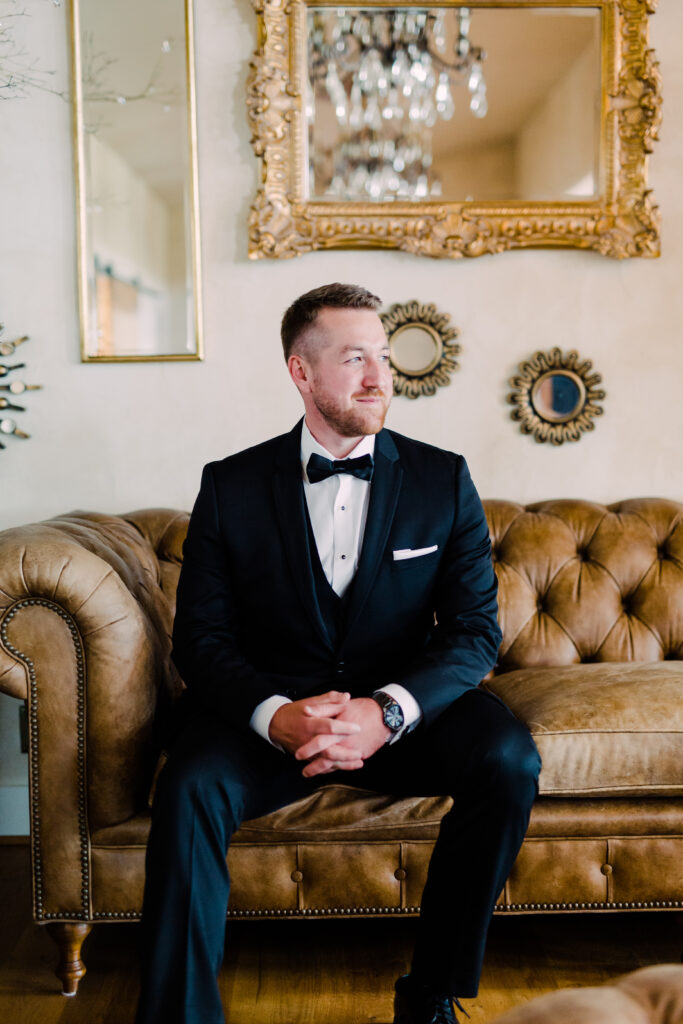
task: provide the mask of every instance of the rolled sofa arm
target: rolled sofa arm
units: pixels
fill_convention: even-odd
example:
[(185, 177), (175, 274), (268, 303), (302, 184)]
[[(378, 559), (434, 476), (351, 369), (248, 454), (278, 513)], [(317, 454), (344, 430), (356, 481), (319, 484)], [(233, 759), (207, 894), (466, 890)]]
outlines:
[(88, 894), (82, 886), (91, 832), (100, 827), (117, 823), (133, 815), (141, 803), (158, 689), (169, 670), (171, 611), (159, 587), (159, 568), (153, 549), (134, 526), (116, 517), (77, 513), (45, 522), (0, 533), (0, 690), (28, 701), (29, 720), (31, 821), (34, 867), (34, 908), (36, 919), (53, 919), (66, 913), (88, 916)]

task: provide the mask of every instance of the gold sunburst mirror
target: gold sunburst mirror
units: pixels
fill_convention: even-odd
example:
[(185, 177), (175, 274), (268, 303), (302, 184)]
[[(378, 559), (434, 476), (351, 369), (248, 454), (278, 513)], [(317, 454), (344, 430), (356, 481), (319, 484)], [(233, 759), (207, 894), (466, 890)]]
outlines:
[(508, 395), (508, 401), (515, 406), (510, 417), (519, 422), (521, 431), (532, 435), (537, 442), (558, 445), (579, 440), (583, 432), (594, 429), (594, 418), (602, 414), (603, 410), (599, 402), (606, 397), (606, 392), (598, 387), (602, 379), (599, 373), (591, 373), (593, 363), (589, 360), (581, 360), (574, 349), (565, 354), (557, 347), (547, 352), (537, 351), (530, 360), (519, 364), (520, 374), (509, 379), (513, 391)]
[(414, 399), (420, 396), (435, 394), (437, 387), (450, 384), (450, 374), (458, 368), (457, 357), (461, 350), (455, 339), (458, 335), (458, 330), (450, 324), (450, 315), (437, 311), (435, 304), (424, 304), (414, 300), (403, 304), (399, 303), (392, 305), (388, 312), (380, 314), (389, 343), (391, 365), (395, 394)]

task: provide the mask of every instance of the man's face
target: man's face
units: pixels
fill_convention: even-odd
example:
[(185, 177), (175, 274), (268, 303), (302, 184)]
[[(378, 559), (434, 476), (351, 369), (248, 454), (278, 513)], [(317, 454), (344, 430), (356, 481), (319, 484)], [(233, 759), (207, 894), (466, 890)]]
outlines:
[(385, 332), (378, 315), (372, 310), (327, 307), (321, 310), (312, 328), (306, 347), (310, 354), (307, 363), (311, 369), (309, 399), (327, 424), (343, 438), (377, 433), (382, 429), (393, 391), (393, 385), (389, 361), (389, 348)]

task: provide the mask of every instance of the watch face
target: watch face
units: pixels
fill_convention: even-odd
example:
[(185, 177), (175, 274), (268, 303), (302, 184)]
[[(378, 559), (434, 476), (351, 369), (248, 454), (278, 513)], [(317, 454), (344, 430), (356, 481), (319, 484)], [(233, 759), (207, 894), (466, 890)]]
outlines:
[(384, 724), (394, 733), (399, 732), (403, 727), (405, 723), (403, 712), (400, 705), (388, 694), (382, 691), (376, 691), (372, 696), (375, 701), (380, 705), (382, 712)]
[(394, 732), (398, 732), (403, 723), (403, 714), (398, 705), (390, 705), (384, 713), (384, 720), (389, 728)]
[(399, 731), (402, 727), (404, 723), (404, 717), (400, 706), (396, 703), (392, 703), (385, 707), (384, 712), (384, 721), (388, 728), (395, 732)]

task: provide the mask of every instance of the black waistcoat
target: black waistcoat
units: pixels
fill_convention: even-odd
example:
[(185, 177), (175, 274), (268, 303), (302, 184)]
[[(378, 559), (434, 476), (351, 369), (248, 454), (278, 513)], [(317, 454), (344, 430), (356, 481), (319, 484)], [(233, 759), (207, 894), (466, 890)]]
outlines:
[(309, 515), (306, 509), (310, 554), (317, 599), (322, 616), (335, 651), (339, 650), (344, 636), (346, 625), (346, 618), (353, 585), (352, 580), (342, 597), (335, 592), (326, 577), (319, 555)]

